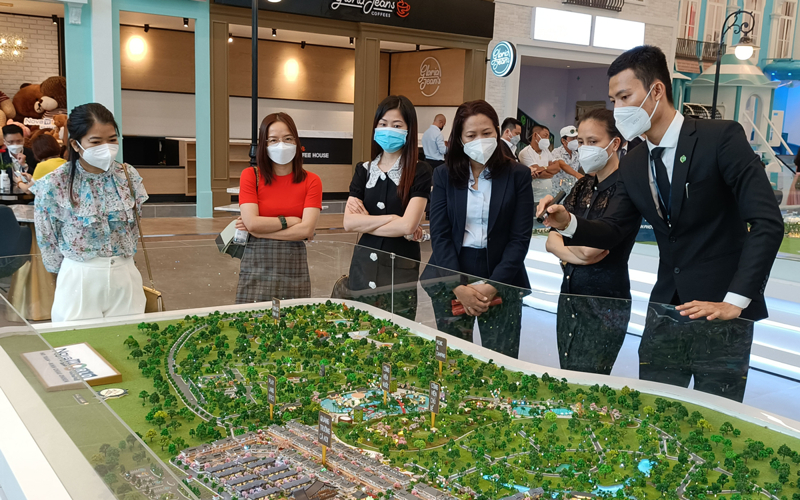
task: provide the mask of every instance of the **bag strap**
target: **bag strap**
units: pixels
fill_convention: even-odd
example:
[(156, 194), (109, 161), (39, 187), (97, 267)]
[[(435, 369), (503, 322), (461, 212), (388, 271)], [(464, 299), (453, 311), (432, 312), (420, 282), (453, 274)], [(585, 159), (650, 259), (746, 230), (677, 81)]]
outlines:
[(138, 210), (136, 194), (129, 175), (127, 167), (125, 164), (121, 164), (123, 170), (125, 174), (134, 204), (134, 214), (139, 234), (139, 240), (141, 243), (146, 263), (146, 266), (151, 287), (155, 289), (155, 287), (148, 255), (143, 236)]

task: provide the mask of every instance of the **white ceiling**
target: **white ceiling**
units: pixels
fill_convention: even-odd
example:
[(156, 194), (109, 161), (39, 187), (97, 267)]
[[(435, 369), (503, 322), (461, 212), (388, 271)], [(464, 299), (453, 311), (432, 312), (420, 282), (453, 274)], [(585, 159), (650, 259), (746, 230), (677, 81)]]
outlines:
[(62, 3), (25, 0), (0, 0), (0, 13), (27, 15), (49, 17), (54, 14), (63, 18), (65, 13), (65, 5)]
[(581, 62), (571, 61), (559, 59), (554, 59), (526, 56), (522, 56), (522, 65), (552, 68), (567, 69), (605, 68), (609, 66), (604, 64)]

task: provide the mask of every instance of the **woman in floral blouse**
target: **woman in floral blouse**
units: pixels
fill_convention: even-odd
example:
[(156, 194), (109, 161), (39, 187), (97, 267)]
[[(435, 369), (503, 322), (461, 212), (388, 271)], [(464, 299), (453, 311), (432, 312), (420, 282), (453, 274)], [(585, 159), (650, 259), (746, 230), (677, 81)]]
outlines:
[[(139, 175), (134, 168), (115, 162), (118, 151), (118, 128), (112, 113), (101, 104), (91, 103), (76, 107), (70, 114), (68, 124), (70, 151), (69, 161), (35, 184), (31, 189), (35, 194), (35, 225), (43, 262), (49, 272), (59, 273), (51, 316), (54, 322), (144, 313), (145, 303), (141, 276), (133, 261), (139, 235), (134, 210), (141, 212), (141, 206), (148, 198)], [(137, 199), (132, 198), (125, 168), (130, 178)]]

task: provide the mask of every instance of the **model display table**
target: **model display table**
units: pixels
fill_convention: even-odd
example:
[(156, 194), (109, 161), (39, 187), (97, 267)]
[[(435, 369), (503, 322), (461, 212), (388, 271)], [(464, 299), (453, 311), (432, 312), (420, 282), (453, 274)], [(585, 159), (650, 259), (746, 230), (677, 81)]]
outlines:
[[(202, 498), (361, 498), (366, 494), (425, 499), (554, 495), (611, 496), (647, 500), (661, 497), (699, 499), (712, 495), (764, 495), (778, 499), (796, 494), (800, 424), (712, 395), (650, 382), (562, 371), (512, 359), (360, 303), (314, 299), (283, 301), (277, 318), (269, 303), (36, 327), (53, 347), (87, 342), (122, 374), (122, 383), (92, 388), (112, 396), (129, 395), (104, 402), (143, 440), (126, 439), (100, 428), (77, 446), (85, 460), (84, 475), (93, 468), (120, 498), (157, 498), (161, 495), (180, 495), (180, 480)], [(0, 343), (10, 359), (29, 348), (19, 340)], [(75, 440), (80, 425), (62, 417), (61, 430)], [(165, 471), (148, 454), (144, 444), (168, 464)], [(73, 391), (61, 395), (64, 412)], [(317, 428), (322, 414), (332, 425)], [(7, 390), (6, 377), (0, 375), (0, 389)], [(9, 452), (0, 439), (0, 454)], [(37, 379), (26, 373), (32, 387)]]

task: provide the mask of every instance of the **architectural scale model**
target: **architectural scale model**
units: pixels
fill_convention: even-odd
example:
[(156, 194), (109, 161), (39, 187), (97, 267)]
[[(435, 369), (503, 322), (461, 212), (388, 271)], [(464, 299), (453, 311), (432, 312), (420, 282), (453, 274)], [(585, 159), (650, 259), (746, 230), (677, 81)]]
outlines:
[[(651, 396), (625, 387), (617, 390), (604, 386), (578, 386), (553, 377), (522, 374), (440, 345), (363, 311), (327, 301), (316, 305), (186, 317), (181, 321), (99, 329), (91, 344), (125, 340), (129, 378), (122, 383), (135, 396), (108, 401), (110, 406), (163, 458), (182, 475), (187, 486), (202, 498), (327, 500), (394, 497), (409, 500), (562, 498), (705, 499), (710, 498), (800, 500), (800, 441), (703, 407)], [(170, 497), (154, 487), (145, 490), (130, 471), (115, 487), (151, 498)], [(105, 449), (93, 458), (108, 482), (116, 481)], [(321, 415), (330, 416), (332, 434), (329, 447), (317, 425)]]

